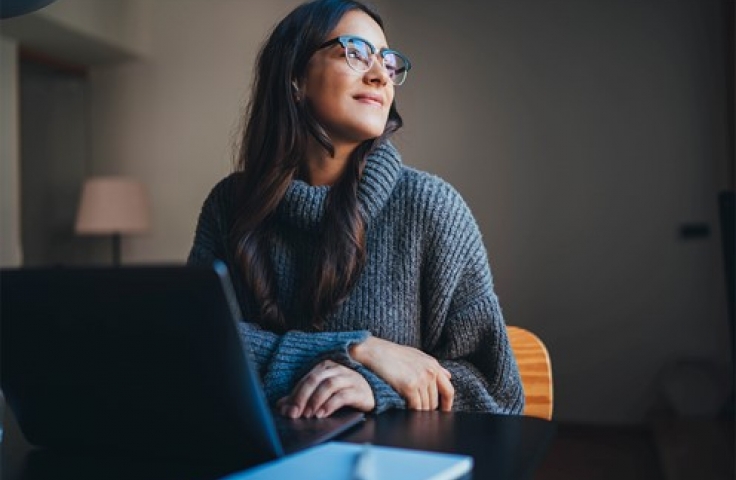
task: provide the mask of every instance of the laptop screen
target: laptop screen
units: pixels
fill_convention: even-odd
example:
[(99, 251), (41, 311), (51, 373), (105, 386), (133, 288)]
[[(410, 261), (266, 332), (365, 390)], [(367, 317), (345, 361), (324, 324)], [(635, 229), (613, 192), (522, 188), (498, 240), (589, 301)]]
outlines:
[(159, 457), (211, 459), (249, 465), (284, 455), (259, 379), (247, 357), (234, 323), (239, 317), (225, 266), (221, 264), (212, 267), (158, 266), (111, 268), (8, 269), (0, 271), (1, 382), (4, 395), (29, 443), (53, 448), (103, 452), (122, 451)]

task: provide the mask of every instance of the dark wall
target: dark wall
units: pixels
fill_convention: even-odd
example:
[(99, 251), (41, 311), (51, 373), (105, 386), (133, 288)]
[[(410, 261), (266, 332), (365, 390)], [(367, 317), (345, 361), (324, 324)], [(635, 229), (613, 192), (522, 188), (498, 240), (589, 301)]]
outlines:
[[(396, 96), (407, 127), (397, 140), (407, 162), (440, 174), (459, 189), (477, 217), (484, 235), (507, 323), (532, 328), (548, 343), (555, 369), (556, 413), (560, 419), (605, 422), (640, 422), (665, 394), (661, 375), (693, 358), (713, 371), (702, 374), (707, 386), (695, 385), (687, 372), (666, 373), (686, 394), (685, 404), (703, 405), (722, 394), (708, 379), (713, 372), (720, 383), (730, 354), (718, 215), (717, 193), (727, 182), (729, 96), (726, 23), (721, 0), (564, 0), (502, 0), (449, 2), (430, 0), (416, 6), (407, 2), (384, 2), (389, 16), (389, 43), (410, 55), (416, 66)], [(694, 223), (701, 235), (681, 235)]]

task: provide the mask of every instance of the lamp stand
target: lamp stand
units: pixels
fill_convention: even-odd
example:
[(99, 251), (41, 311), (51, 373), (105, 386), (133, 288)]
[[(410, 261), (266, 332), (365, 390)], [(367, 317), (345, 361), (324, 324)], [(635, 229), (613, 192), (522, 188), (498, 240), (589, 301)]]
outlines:
[(121, 266), (121, 233), (113, 233), (112, 236), (113, 266), (117, 267)]

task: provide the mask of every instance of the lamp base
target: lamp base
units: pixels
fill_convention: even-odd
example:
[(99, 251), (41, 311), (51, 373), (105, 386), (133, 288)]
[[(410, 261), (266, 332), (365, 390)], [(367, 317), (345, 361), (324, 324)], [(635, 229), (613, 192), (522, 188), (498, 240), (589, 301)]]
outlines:
[(117, 267), (121, 266), (121, 233), (114, 233), (112, 236), (112, 245), (113, 261), (113, 265)]

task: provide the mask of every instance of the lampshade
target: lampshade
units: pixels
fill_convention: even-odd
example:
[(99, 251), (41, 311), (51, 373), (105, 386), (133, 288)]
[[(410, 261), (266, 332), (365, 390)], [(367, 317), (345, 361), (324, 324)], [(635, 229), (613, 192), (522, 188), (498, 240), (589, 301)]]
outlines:
[(143, 233), (147, 231), (150, 225), (148, 196), (144, 184), (134, 179), (123, 177), (92, 177), (85, 182), (77, 215), (75, 229), (76, 233), (90, 235), (123, 234)]

